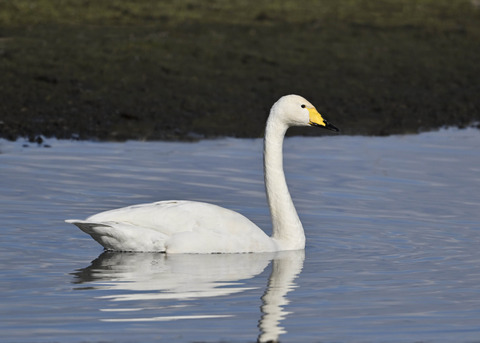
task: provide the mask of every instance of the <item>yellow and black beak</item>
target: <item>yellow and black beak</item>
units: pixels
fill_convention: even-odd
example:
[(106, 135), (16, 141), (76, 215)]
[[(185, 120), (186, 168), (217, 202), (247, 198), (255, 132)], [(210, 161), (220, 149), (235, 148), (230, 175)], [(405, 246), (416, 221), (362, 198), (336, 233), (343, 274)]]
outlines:
[(332, 124), (330, 123), (322, 117), (314, 107), (310, 108), (307, 108), (309, 112), (309, 125), (318, 127), (322, 127), (335, 132), (339, 132), (340, 130)]

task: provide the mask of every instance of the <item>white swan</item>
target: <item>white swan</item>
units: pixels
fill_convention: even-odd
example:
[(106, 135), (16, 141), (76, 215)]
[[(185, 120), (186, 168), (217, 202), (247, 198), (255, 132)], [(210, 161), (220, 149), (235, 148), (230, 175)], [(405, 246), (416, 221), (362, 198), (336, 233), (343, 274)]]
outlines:
[(273, 234), (270, 238), (256, 225), (241, 214), (212, 204), (189, 201), (164, 201), (127, 207), (98, 213), (84, 220), (66, 220), (66, 222), (74, 224), (102, 245), (106, 250), (150, 252), (154, 251), (170, 253), (232, 253), (267, 252), (304, 249), (305, 245), (304, 230), (289, 193), (283, 169), (282, 149), (284, 137), (287, 129), (292, 126), (316, 126), (338, 131), (338, 129), (324, 119), (310, 102), (297, 95), (288, 95), (280, 98), (272, 107), (266, 125), (264, 144), (264, 167), (267, 198), (271, 213)]

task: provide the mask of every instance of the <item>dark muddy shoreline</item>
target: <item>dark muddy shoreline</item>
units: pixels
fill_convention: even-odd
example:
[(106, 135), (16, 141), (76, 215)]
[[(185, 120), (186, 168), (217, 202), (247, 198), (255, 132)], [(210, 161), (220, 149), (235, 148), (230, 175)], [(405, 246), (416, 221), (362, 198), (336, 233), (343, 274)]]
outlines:
[[(46, 0), (36, 1), (21, 0), (1, 2), (0, 10), (0, 138), (44, 137), (113, 140), (192, 140), (216, 136), (261, 137), (269, 108), (280, 95), (295, 93), (305, 96), (345, 134), (382, 135), (419, 132), (446, 126), (466, 126), (480, 122), (480, 9), (469, 1), (392, 1), (338, 2), (284, 1), (280, 3), (250, 0), (234, 5), (221, 1), (181, 1), (169, 3), (150, 0), (117, 2), (63, 1)], [(299, 130), (291, 134), (324, 135), (324, 130)]]

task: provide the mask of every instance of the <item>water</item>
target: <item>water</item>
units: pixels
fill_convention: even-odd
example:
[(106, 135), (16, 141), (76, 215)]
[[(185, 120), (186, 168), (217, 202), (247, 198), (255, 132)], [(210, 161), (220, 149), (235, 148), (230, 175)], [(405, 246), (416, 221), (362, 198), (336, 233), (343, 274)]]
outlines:
[(102, 253), (101, 247), (74, 226), (63, 223), (65, 218), (83, 218), (100, 211), (133, 204), (168, 199), (187, 199), (211, 202), (242, 212), (269, 233), (270, 221), (263, 188), (261, 140), (224, 139), (194, 143), (137, 142), (111, 143), (48, 141), (50, 148), (0, 141), (0, 267), (0, 326), (2, 342), (253, 342), (279, 339), (283, 342), (480, 342), (480, 131), (455, 129), (416, 135), (378, 138), (337, 136), (313, 138), (288, 138), (285, 143), (285, 165), (288, 182), (307, 235), (306, 251), (275, 254), (203, 255), (167, 256), (163, 254), (136, 254)]

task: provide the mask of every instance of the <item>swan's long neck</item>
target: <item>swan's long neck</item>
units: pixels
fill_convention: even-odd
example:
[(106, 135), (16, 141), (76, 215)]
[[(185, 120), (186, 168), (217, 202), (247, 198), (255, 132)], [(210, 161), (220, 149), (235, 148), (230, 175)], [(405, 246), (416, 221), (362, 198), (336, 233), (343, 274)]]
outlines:
[(305, 246), (305, 237), (303, 227), (297, 213), (288, 189), (283, 168), (283, 157), (282, 150), (284, 137), (288, 126), (273, 115), (270, 115), (266, 127), (264, 143), (264, 161), (265, 183), (267, 198), (271, 214), (273, 229), (272, 238), (278, 242), (282, 250), (290, 250), (303, 249)]

